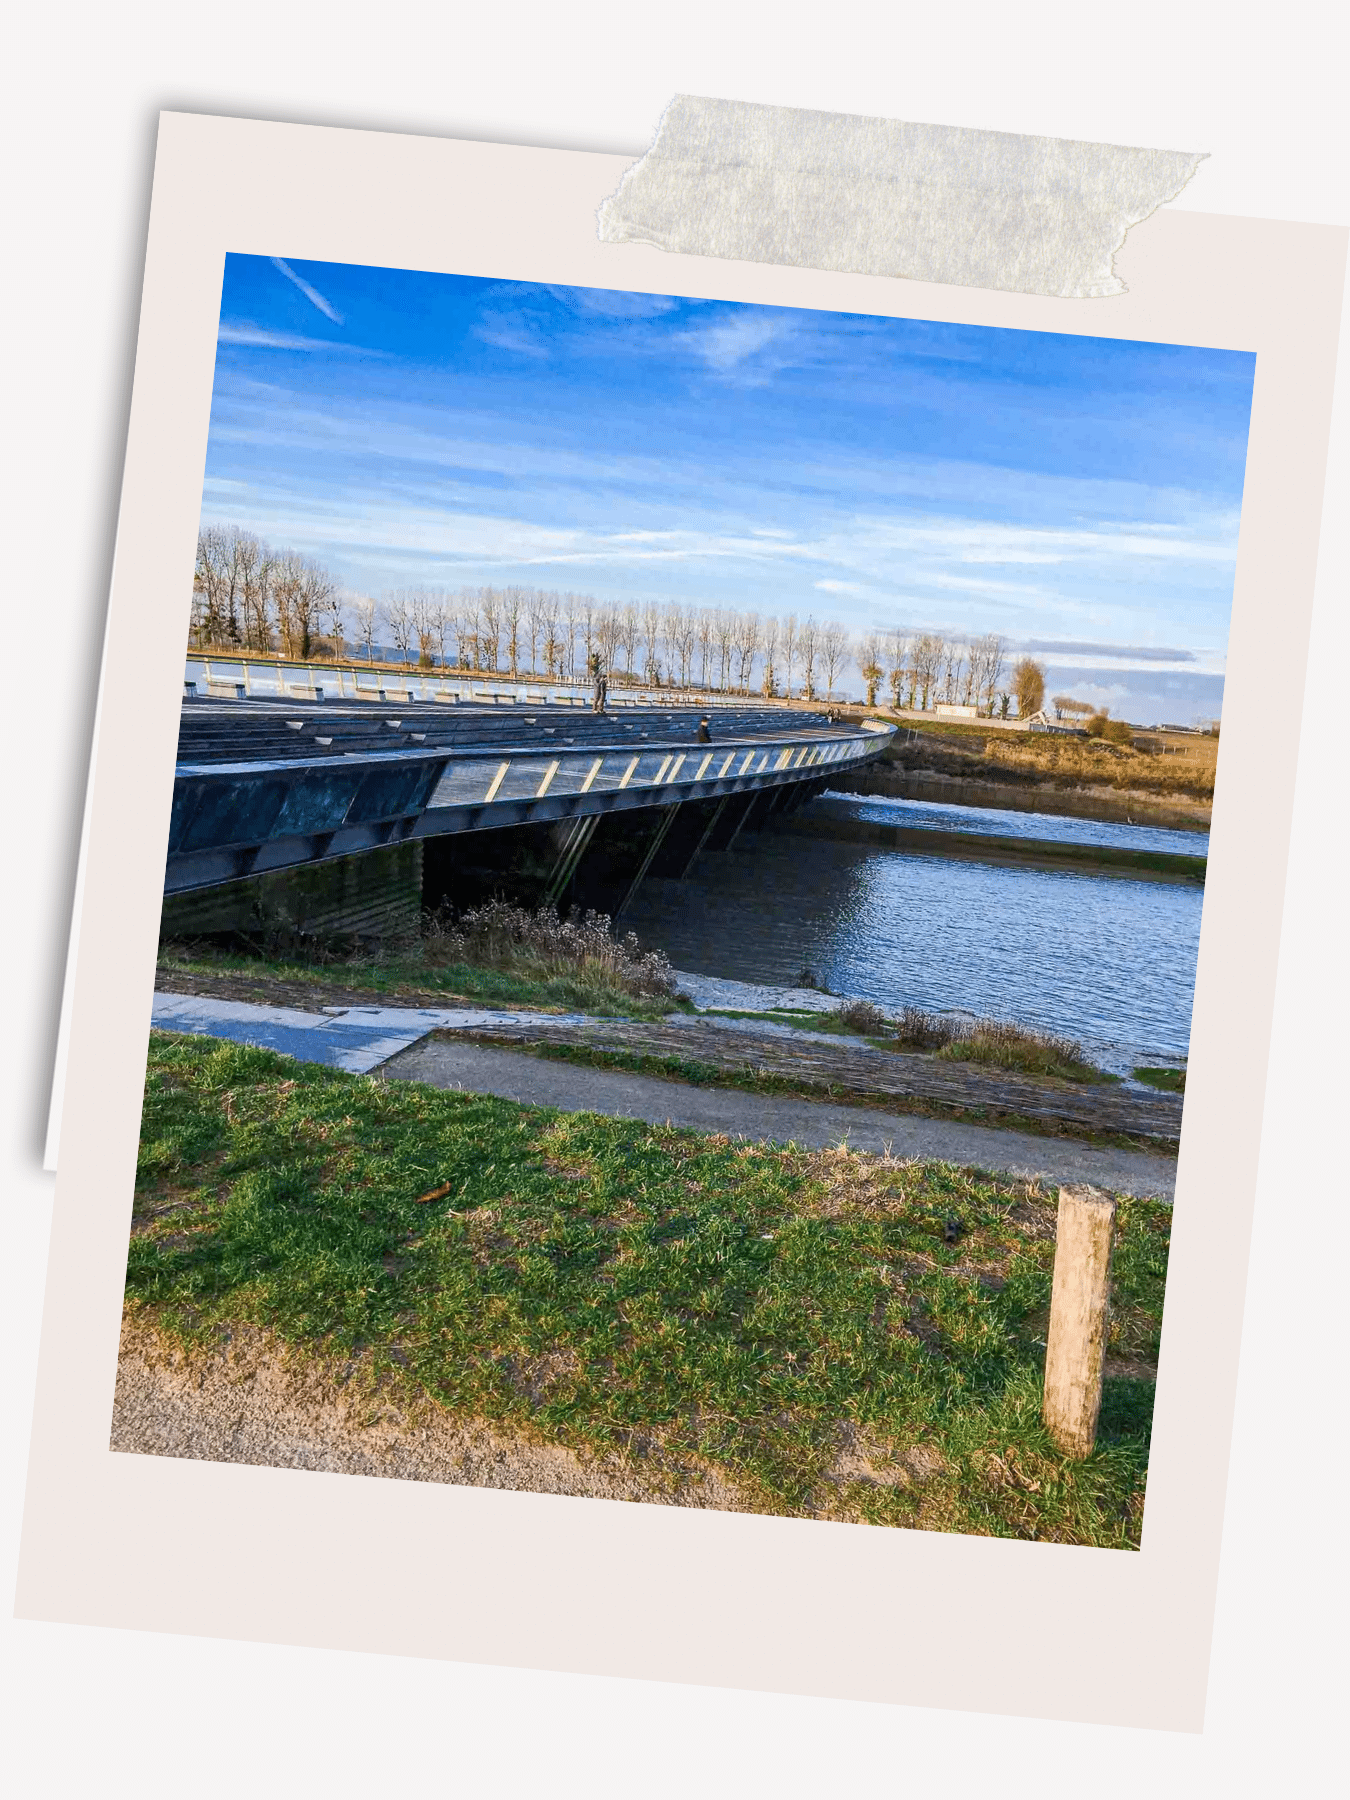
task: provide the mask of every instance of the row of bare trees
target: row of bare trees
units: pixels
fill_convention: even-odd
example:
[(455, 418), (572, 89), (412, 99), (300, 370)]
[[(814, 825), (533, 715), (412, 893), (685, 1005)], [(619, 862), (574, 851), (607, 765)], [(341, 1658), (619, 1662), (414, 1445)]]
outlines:
[(585, 680), (597, 656), (611, 676), (651, 685), (784, 695), (793, 691), (831, 696), (852, 659), (848, 631), (838, 622), (770, 616), (730, 608), (655, 601), (601, 602), (587, 594), (514, 586), (448, 591), (432, 589), (397, 590), (385, 598), (384, 611), (393, 644), (405, 658), (518, 677), (523, 673), (561, 680)]
[(194, 577), (192, 635), (198, 645), (234, 646), (265, 652), (279, 648), (284, 655), (310, 657), (326, 638), (331, 651), (340, 654), (343, 624), (343, 597), (336, 581), (323, 566), (293, 550), (271, 548), (251, 532), (209, 526), (200, 532)]
[(274, 550), (248, 531), (211, 526), (200, 532), (194, 590), (193, 635), (197, 644), (298, 656), (360, 654), (372, 658), (377, 642), (390, 642), (405, 663), (519, 677), (584, 682), (598, 665), (612, 678), (662, 686), (832, 700), (847, 670), (855, 663), (871, 706), (885, 688), (892, 706), (924, 710), (940, 703), (960, 703), (991, 715), (1015, 696), (1023, 717), (1041, 707), (1044, 693), (1043, 671), (1024, 657), (1007, 676), (1007, 644), (997, 633), (967, 637), (905, 630), (869, 631), (855, 641), (840, 621), (668, 601), (602, 602), (587, 594), (526, 586), (392, 589), (381, 598), (346, 593), (324, 566), (291, 550)]

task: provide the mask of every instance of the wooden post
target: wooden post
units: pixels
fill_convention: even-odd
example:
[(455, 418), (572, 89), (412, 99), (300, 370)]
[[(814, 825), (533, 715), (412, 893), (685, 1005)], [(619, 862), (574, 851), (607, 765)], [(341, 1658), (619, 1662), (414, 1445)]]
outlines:
[(1088, 1185), (1060, 1187), (1056, 1247), (1044, 1380), (1043, 1419), (1052, 1440), (1067, 1454), (1081, 1460), (1092, 1452), (1097, 1431), (1108, 1326), (1111, 1262), (1116, 1206), (1111, 1196)]

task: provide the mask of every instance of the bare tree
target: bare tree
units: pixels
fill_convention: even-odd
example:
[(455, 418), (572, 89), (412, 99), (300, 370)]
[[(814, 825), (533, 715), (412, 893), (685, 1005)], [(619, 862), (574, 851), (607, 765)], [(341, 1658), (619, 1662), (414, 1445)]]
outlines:
[(431, 594), (429, 606), (429, 621), (438, 665), (444, 668), (448, 662), (448, 641), (454, 629), (455, 615), (454, 610), (444, 591), (438, 588)]
[(744, 693), (749, 693), (754, 660), (759, 645), (761, 625), (759, 614), (755, 611), (751, 610), (734, 615), (733, 639), (736, 661), (738, 688)]
[(509, 673), (512, 681), (518, 678), (521, 631), (525, 602), (525, 592), (520, 586), (512, 585), (505, 588), (502, 604), (502, 619), (506, 642), (506, 653)]
[(705, 690), (710, 687), (715, 636), (715, 617), (713, 609), (705, 605), (699, 609), (697, 620), (697, 641), (700, 654), (700, 683)]
[(604, 671), (608, 674), (614, 670), (617, 653), (621, 641), (622, 625), (619, 613), (612, 603), (598, 609), (595, 625), (595, 649), (592, 654), (598, 653), (601, 657)]
[(357, 628), (357, 642), (364, 646), (366, 660), (373, 660), (373, 642), (378, 606), (376, 599), (369, 596), (358, 596), (352, 600), (352, 610)]
[(408, 593), (408, 603), (411, 610), (413, 630), (417, 642), (419, 667), (430, 668), (433, 664), (433, 649), (435, 630), (432, 612), (433, 598), (427, 590), (419, 588)]
[(736, 627), (736, 615), (731, 609), (720, 607), (713, 610), (713, 636), (717, 651), (718, 685), (725, 692), (729, 686)]
[(942, 693), (944, 701), (949, 704), (957, 703), (961, 687), (961, 678), (966, 659), (966, 647), (962, 640), (954, 637), (944, 642)]
[(576, 647), (578, 634), (588, 602), (579, 594), (569, 591), (564, 597), (562, 613), (563, 621), (563, 659), (561, 673), (563, 678), (570, 681), (576, 678)]
[(995, 697), (1003, 678), (1006, 661), (1006, 646), (1003, 637), (996, 633), (988, 633), (983, 637), (981, 693), (987, 711), (992, 717), (995, 705)]
[(238, 551), (239, 532), (208, 526), (199, 533), (197, 561), (194, 576), (194, 596), (199, 600), (198, 623), (199, 640), (221, 645), (234, 645), (240, 642), (241, 574)]
[(871, 707), (876, 705), (877, 691), (886, 675), (883, 659), (885, 654), (881, 634), (873, 628), (861, 638), (856, 655), (858, 667), (866, 686), (866, 705)]
[(1053, 697), (1052, 703), (1058, 720), (1064, 717), (1080, 718), (1093, 715), (1095, 711), (1091, 704), (1067, 695), (1058, 695)]
[(325, 607), (325, 623), (334, 658), (342, 661), (345, 651), (345, 619), (347, 603), (347, 595), (335, 581)]
[(693, 658), (697, 640), (698, 621), (692, 608), (672, 603), (668, 610), (666, 620), (666, 637), (672, 660), (672, 679), (676, 679), (675, 670), (678, 666), (678, 684), (682, 689), (690, 686)]
[(529, 649), (529, 664), (531, 672), (536, 672), (538, 667), (538, 654), (544, 626), (544, 596), (541, 590), (532, 587), (527, 596), (525, 607), (525, 633)]
[(404, 663), (408, 662), (410, 650), (416, 633), (416, 624), (411, 599), (407, 590), (399, 589), (386, 596), (384, 611), (389, 630), (395, 646), (400, 652)]
[(886, 634), (885, 644), (888, 682), (892, 694), (894, 706), (898, 709), (902, 706), (906, 680), (911, 678), (910, 661), (910, 638), (908, 633), (899, 628), (894, 628)]
[(265, 545), (252, 533), (238, 531), (233, 534), (233, 574), (237, 584), (242, 620), (243, 642), (248, 649), (265, 650), (271, 647), (269, 574), (270, 570), (270, 554)]
[(820, 629), (813, 617), (809, 615), (801, 626), (799, 635), (800, 651), (803, 669), (803, 695), (807, 700), (815, 699), (815, 671), (820, 652)]
[(777, 673), (780, 641), (782, 628), (776, 616), (770, 615), (765, 618), (762, 629), (761, 648), (763, 663), (762, 693), (766, 699), (776, 698), (778, 692)]
[(848, 635), (846, 627), (839, 621), (831, 620), (823, 628), (820, 641), (820, 652), (827, 679), (827, 699), (832, 698), (834, 685), (851, 659), (848, 646)]
[(643, 679), (653, 685), (659, 685), (661, 678), (661, 663), (660, 652), (663, 635), (662, 607), (659, 601), (649, 599), (643, 603), (641, 611), (641, 637), (644, 648), (642, 661)]
[(631, 599), (623, 604), (618, 616), (619, 633), (618, 642), (624, 653), (626, 671), (631, 677), (637, 653), (637, 647), (640, 630), (640, 617), (637, 606)]
[(480, 668), (495, 674), (498, 668), (502, 638), (504, 594), (489, 586), (481, 590), (479, 602), (479, 640)]
[(916, 692), (920, 710), (928, 710), (930, 694), (935, 694), (939, 674), (945, 664), (946, 648), (942, 637), (932, 633), (922, 633), (914, 641), (910, 650), (914, 680), (911, 692), (911, 705)]
[(800, 652), (800, 638), (797, 618), (795, 613), (789, 613), (782, 624), (782, 642), (784, 673), (784, 692), (786, 697), (791, 698), (795, 665)]
[(560, 598), (555, 592), (544, 595), (543, 618), (543, 642), (542, 646), (547, 676), (550, 681), (557, 679), (562, 652), (562, 645), (559, 632)]

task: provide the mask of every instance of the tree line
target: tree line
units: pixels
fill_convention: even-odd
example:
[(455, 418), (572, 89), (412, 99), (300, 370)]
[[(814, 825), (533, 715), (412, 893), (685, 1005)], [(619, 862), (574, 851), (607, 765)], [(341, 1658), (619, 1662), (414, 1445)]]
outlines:
[[(983, 716), (1008, 716), (1013, 699), (1022, 718), (1041, 710), (1045, 696), (1044, 669), (1027, 656), (1010, 666), (1006, 641), (997, 633), (968, 636), (900, 629), (852, 635), (840, 621), (674, 601), (601, 601), (588, 594), (526, 586), (392, 589), (380, 597), (348, 593), (323, 565), (293, 550), (275, 549), (249, 531), (211, 526), (200, 531), (193, 592), (192, 639), (196, 645), (301, 658), (372, 654), (386, 637), (406, 663), (508, 677), (580, 682), (601, 666), (612, 681), (833, 701), (843, 677), (856, 665), (871, 707), (885, 688), (894, 707), (925, 711), (941, 703), (967, 705)], [(1080, 704), (1058, 696), (1055, 707), (1079, 710)]]

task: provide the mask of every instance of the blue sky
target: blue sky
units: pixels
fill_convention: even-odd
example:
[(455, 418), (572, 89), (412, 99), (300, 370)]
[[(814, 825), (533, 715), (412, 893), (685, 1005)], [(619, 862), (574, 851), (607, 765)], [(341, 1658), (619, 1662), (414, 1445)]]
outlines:
[(323, 558), (352, 589), (521, 582), (620, 600), (653, 596), (844, 619), (850, 625), (998, 632), (1047, 661), (1052, 683), (1142, 722), (1219, 713), (1255, 357), (1231, 352), (232, 255), (225, 271), (203, 514)]

